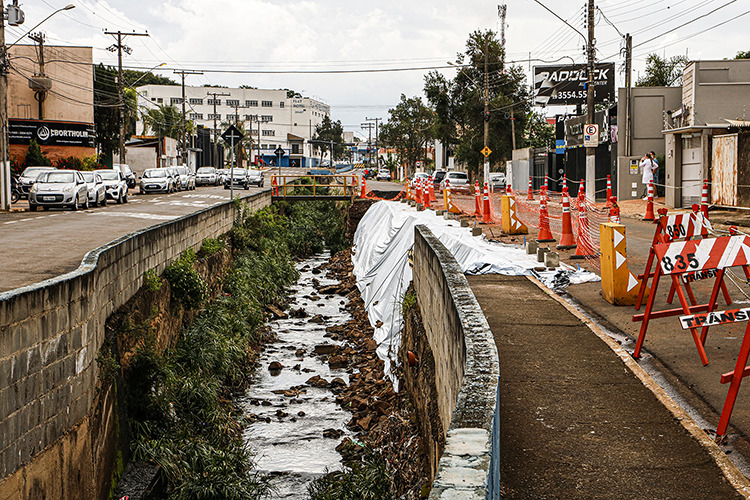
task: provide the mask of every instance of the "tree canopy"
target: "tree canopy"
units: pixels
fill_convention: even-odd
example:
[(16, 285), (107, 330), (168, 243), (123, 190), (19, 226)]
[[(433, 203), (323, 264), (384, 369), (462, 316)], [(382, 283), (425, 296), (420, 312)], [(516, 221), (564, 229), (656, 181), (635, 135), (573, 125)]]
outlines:
[(321, 158), (325, 151), (331, 150), (330, 143), (333, 142), (334, 146), (334, 151), (331, 159), (344, 157), (345, 148), (343, 145), (343, 126), (339, 120), (333, 122), (327, 114), (323, 119), (321, 123), (316, 126), (313, 141), (325, 141), (314, 146), (321, 151)]
[(750, 51), (739, 51), (735, 57), (735, 59), (750, 59)]
[[(490, 157), (491, 164), (497, 165), (512, 157), (512, 133), (511, 118), (515, 118), (517, 140), (521, 137), (525, 128), (530, 107), (528, 103), (529, 93), (522, 67), (505, 65), (505, 51), (495, 32), (491, 30), (473, 32), (469, 35), (464, 52), (457, 54), (455, 64), (458, 70), (454, 79), (448, 79), (436, 71), (426, 74), (424, 91), (434, 115), (432, 130), (433, 136), (446, 144), (454, 144), (456, 159), (467, 164), (470, 172), (474, 174), (479, 173), (485, 157), (480, 153), (484, 145), (484, 120), (489, 120), (489, 132), (488, 145), (493, 152)], [(489, 116), (484, 115), (485, 59), (487, 70), (487, 91), (489, 102)]]
[(681, 85), (682, 81), (682, 76), (685, 65), (689, 62), (688, 58), (684, 56), (674, 56), (670, 58), (662, 58), (658, 54), (652, 53), (647, 58), (647, 62), (645, 74), (637, 80), (636, 87), (644, 87), (661, 86), (668, 87)]
[[(119, 97), (117, 83), (117, 70), (100, 64), (94, 67), (94, 120), (97, 138), (103, 156), (107, 156), (119, 149)], [(135, 92), (127, 88), (124, 94), (125, 120), (125, 141), (131, 136), (134, 130), (137, 113), (137, 96)]]
[(420, 97), (407, 98), (403, 93), (399, 102), (394, 108), (389, 110), (389, 119), (379, 130), (379, 141), (384, 144), (395, 149), (400, 163), (407, 165), (407, 174), (411, 174), (418, 161), (426, 161), (426, 146), (433, 137), (433, 112), (425, 105)]

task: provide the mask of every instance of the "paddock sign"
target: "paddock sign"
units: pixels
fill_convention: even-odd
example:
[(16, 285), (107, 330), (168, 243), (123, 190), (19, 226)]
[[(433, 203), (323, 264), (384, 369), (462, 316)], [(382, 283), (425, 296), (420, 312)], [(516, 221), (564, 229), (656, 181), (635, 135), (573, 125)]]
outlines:
[(724, 311), (719, 311), (683, 316), (679, 318), (683, 329), (687, 329), (706, 326), (713, 326), (722, 324), (749, 321), (750, 317), (750, 308), (737, 309)]

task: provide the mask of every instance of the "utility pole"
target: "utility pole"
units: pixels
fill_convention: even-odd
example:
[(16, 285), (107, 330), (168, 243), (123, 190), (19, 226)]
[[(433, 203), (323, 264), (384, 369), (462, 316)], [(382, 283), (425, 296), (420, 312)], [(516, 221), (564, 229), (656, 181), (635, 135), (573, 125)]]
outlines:
[(379, 168), (379, 158), (378, 139), (379, 135), (378, 134), (378, 130), (379, 122), (382, 121), (382, 117), (374, 118), (369, 118), (365, 117), (366, 122), (375, 122), (375, 144), (376, 164), (376, 168)]
[(8, 80), (7, 76), (9, 67), (9, 62), (5, 42), (5, 11), (4, 6), (0, 4), (2, 12), (0, 19), (0, 56), (0, 136), (2, 151), (2, 164), (0, 167), (0, 209), (6, 211), (10, 211), (11, 197), (11, 183), (10, 166), (8, 160), (8, 129), (7, 94)]
[(128, 54), (132, 54), (132, 48), (123, 45), (123, 39), (128, 36), (149, 36), (148, 33), (124, 33), (120, 31), (112, 32), (105, 30), (104, 34), (111, 35), (116, 37), (117, 43), (107, 48), (108, 51), (118, 53), (118, 82), (119, 112), (119, 163), (125, 163), (125, 150), (124, 141), (125, 133), (124, 90), (124, 81), (122, 65), (122, 52), (124, 51)]
[(628, 32), (625, 36), (625, 86), (626, 90), (625, 121), (625, 156), (629, 156), (632, 154), (631, 147), (631, 111), (632, 63), (632, 37)]
[[(45, 37), (43, 33), (39, 32), (38, 33), (30, 34), (28, 38), (38, 43), (38, 55), (39, 73), (34, 77), (45, 78), (45, 70), (44, 47)], [(47, 89), (39, 88), (40, 89), (35, 91), (35, 98), (38, 102), (38, 110), (39, 120), (43, 120), (45, 117), (45, 109), (44, 105), (47, 95)]]
[[(235, 127), (239, 128), (239, 109), (245, 109), (246, 107), (240, 105), (238, 100), (236, 105), (230, 106), (235, 109), (234, 117)], [(242, 146), (242, 140), (241, 140), (234, 146), (239, 148), (240, 152), (243, 152), (243, 155), (234, 155), (241, 163), (244, 157), (244, 149)]]
[(372, 164), (372, 154), (371, 150), (372, 140), (372, 129), (374, 128), (374, 124), (371, 122), (361, 123), (361, 128), (364, 130), (368, 130), (368, 154), (370, 167)]
[(213, 136), (214, 140), (213, 143), (213, 160), (214, 168), (218, 169), (221, 168), (218, 163), (218, 140), (219, 138), (217, 126), (217, 96), (228, 96), (231, 94), (227, 93), (208, 92), (206, 95), (213, 96)]
[[(490, 118), (489, 103), (489, 84), (488, 59), (489, 39), (485, 39), (484, 62), (484, 112), (483, 116), (484, 124), (484, 148), (488, 148), (489, 136), (489, 122)], [(489, 176), (490, 166), (489, 155), (485, 155), (483, 174), (483, 182), (489, 182)]]
[(181, 152), (182, 161), (183, 165), (187, 166), (187, 159), (188, 145), (186, 125), (186, 104), (185, 81), (185, 74), (196, 75), (202, 75), (203, 71), (181, 70), (174, 70), (174, 74), (180, 74), (181, 76), (182, 100), (181, 98), (182, 109), (181, 132), (182, 145)]
[[(594, 84), (595, 56), (594, 15), (595, 9), (594, 0), (588, 0), (588, 10), (587, 23), (588, 33), (587, 54), (588, 58), (587, 71), (587, 117), (586, 124), (595, 124), (595, 106), (594, 102), (595, 90)], [(586, 197), (594, 201), (596, 191), (595, 180), (596, 148), (587, 147), (586, 150)]]

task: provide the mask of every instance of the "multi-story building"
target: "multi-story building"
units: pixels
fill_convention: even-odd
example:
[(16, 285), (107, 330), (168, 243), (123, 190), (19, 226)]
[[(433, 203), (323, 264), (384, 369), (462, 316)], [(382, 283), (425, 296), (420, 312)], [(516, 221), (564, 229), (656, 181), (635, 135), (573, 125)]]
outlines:
[[(332, 112), (330, 106), (313, 98), (301, 97), (286, 90), (185, 86), (186, 118), (213, 131), (215, 119), (219, 136), (228, 122), (242, 124), (245, 129), (250, 129), (253, 141), (253, 147), (249, 154), (252, 161), (257, 160), (259, 148), (261, 157), (266, 164), (276, 164), (277, 158), (274, 152), (281, 146), (285, 153), (282, 159), (282, 166), (297, 166), (303, 168), (313, 165), (315, 156), (312, 145), (308, 141), (314, 135), (316, 127)], [(137, 88), (139, 103), (147, 108), (168, 105), (172, 105), (182, 110), (182, 87), (177, 85), (146, 85)], [(137, 127), (137, 133), (145, 133), (142, 121)], [(216, 96), (215, 104), (213, 93), (230, 95)]]

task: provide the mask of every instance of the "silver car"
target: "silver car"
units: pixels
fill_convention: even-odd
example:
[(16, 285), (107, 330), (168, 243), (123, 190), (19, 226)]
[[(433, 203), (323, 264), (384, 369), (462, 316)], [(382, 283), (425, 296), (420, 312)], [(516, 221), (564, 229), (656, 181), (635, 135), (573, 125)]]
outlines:
[(189, 169), (185, 166), (178, 166), (174, 168), (179, 174), (181, 186), (182, 190), (191, 190), (195, 189), (195, 179)]
[(82, 171), (81, 173), (87, 185), (89, 204), (95, 207), (100, 205), (105, 206), (107, 202), (106, 195), (106, 187), (101, 177), (98, 173), (91, 171)]
[(183, 187), (180, 173), (177, 169), (177, 167), (167, 167), (166, 169), (168, 173), (173, 180), (174, 186), (174, 191), (180, 191), (184, 189)]
[(18, 186), (22, 198), (28, 198), (32, 186), (41, 172), (55, 170), (53, 167), (37, 166), (30, 166), (25, 169), (18, 178)]
[(163, 168), (154, 168), (145, 170), (139, 184), (139, 190), (140, 194), (143, 194), (151, 192), (159, 192), (170, 193), (175, 189), (174, 182), (167, 169)]
[(127, 203), (128, 199), (128, 185), (122, 172), (111, 169), (101, 169), (99, 170), (95, 170), (101, 177), (105, 185), (107, 197), (119, 203)]
[(451, 190), (462, 191), (466, 192), (470, 191), (469, 179), (467, 173), (458, 171), (448, 171), (445, 176), (443, 180), (440, 184), (440, 189), (444, 190), (446, 185), (446, 181), (449, 181)]
[(60, 208), (69, 207), (73, 210), (77, 210), (82, 207), (88, 209), (88, 187), (80, 172), (72, 170), (53, 170), (40, 173), (30, 191), (29, 196), (29, 209), (35, 212), (40, 205), (46, 210), (53, 207)]
[(215, 168), (211, 167), (201, 167), (197, 169), (195, 184), (198, 185), (219, 185), (220, 181), (220, 177)]
[(248, 184), (254, 184), (258, 187), (264, 187), (264, 174), (262, 170), (249, 169), (247, 170), (248, 178)]

